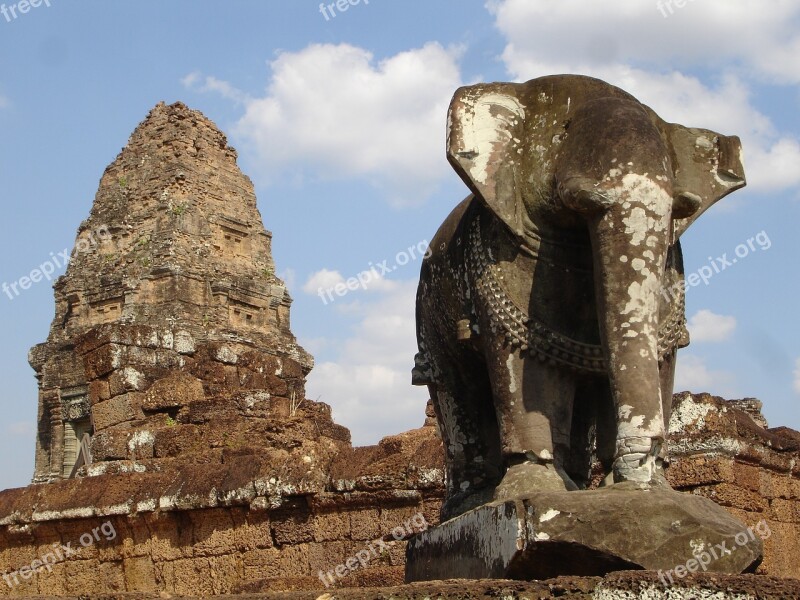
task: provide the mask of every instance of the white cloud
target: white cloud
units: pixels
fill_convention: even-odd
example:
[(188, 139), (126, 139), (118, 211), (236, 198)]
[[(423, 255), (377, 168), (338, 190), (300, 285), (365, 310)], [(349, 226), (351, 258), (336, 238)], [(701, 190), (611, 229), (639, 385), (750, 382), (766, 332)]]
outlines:
[(734, 62), (749, 76), (773, 82), (800, 83), (800, 63), (795, 59), (800, 52), (800, 4), (785, 0), (764, 0), (757, 5), (732, 3), (728, 0), (706, 0), (691, 2), (665, 19), (654, 2), (620, 2), (588, 3), (583, 0), (561, 0), (557, 3), (535, 2), (528, 0), (492, 0), (486, 4), (495, 15), (498, 27), (510, 40), (503, 57), (509, 65), (518, 67), (537, 58), (541, 63), (574, 65), (582, 63), (589, 67), (613, 64), (636, 64), (673, 65), (681, 69), (698, 65), (716, 69)]
[(689, 321), (688, 326), (690, 333), (690, 337), (693, 342), (720, 342), (729, 340), (736, 328), (737, 324), (735, 317), (716, 314), (709, 310), (704, 309), (697, 312)]
[(282, 279), (287, 288), (292, 295), (297, 284), (297, 280), (296, 271), (291, 268), (287, 268), (277, 274), (280, 279)]
[(800, 395), (800, 358), (798, 358), (796, 362), (796, 368), (794, 372), (794, 391)]
[(312, 274), (303, 286), (303, 291), (308, 294), (317, 296), (319, 289), (325, 290), (332, 289), (338, 284), (343, 284), (345, 280), (343, 276), (336, 270), (323, 269)]
[[(454, 90), (461, 85), (457, 50), (448, 50), (434, 42), (420, 48), (403, 52), (378, 62), (368, 50), (348, 45), (315, 44), (295, 53), (284, 53), (271, 63), (272, 75), (264, 97), (245, 100), (246, 111), (234, 130), (262, 168), (266, 177), (287, 176), (286, 169), (311, 169), (312, 174), (331, 179), (363, 178), (385, 191), (390, 201), (398, 205), (411, 205), (423, 201), (451, 171), (444, 157), (444, 131), (446, 110)], [(188, 84), (195, 85), (200, 76), (195, 76)], [(226, 87), (214, 82), (226, 94)], [(205, 88), (212, 87), (206, 77)]]
[(352, 335), (342, 343), (338, 343), (339, 353), (334, 359), (317, 363), (308, 378), (307, 397), (329, 403), (333, 408), (334, 417), (337, 422), (350, 428), (356, 445), (372, 444), (385, 436), (421, 426), (424, 421), (424, 410), (428, 395), (427, 389), (411, 386), (411, 371), (416, 350), (415, 305), (416, 281), (401, 281), (393, 291), (381, 294), (378, 301), (362, 306), (363, 319), (355, 328)]
[(365, 291), (370, 292), (385, 292), (397, 289), (398, 283), (381, 275), (376, 268), (373, 267), (356, 275), (346, 278), (336, 270), (323, 269), (311, 275), (302, 288), (306, 294), (319, 296), (326, 305), (353, 292)]
[(181, 84), (188, 89), (197, 92), (213, 92), (217, 93), (221, 96), (238, 104), (243, 104), (252, 99), (247, 94), (237, 89), (229, 83), (218, 79), (212, 76), (204, 76), (198, 72), (193, 72), (181, 79)]
[[(800, 141), (778, 133), (770, 120), (750, 103), (750, 87), (754, 81), (770, 81), (791, 85), (800, 83), (800, 62), (787, 56), (800, 50), (800, 5), (782, 0), (767, 0), (756, 8), (734, 7), (727, 0), (705, 0), (687, 5), (665, 20), (653, 3), (586, 3), (582, 0), (566, 0), (556, 4), (513, 0), (495, 0), (488, 4), (508, 42), (502, 56), (510, 73), (520, 81), (556, 73), (578, 73), (598, 77), (625, 89), (658, 112), (665, 120), (741, 136), (743, 142), (749, 187), (762, 192), (789, 188), (800, 183)], [(688, 73), (693, 67), (709, 69), (718, 74), (711, 85)], [(570, 43), (563, 43), (565, 32), (569, 32)], [(788, 57), (776, 62), (778, 56)]]
[(36, 432), (35, 424), (31, 422), (19, 422), (10, 424), (6, 428), (6, 432), (13, 437), (32, 438)]
[(724, 396), (731, 397), (735, 394), (732, 387), (736, 377), (731, 373), (726, 371), (713, 371), (708, 368), (703, 358), (693, 355), (679, 353), (677, 363), (675, 379), (675, 391), (707, 392)]

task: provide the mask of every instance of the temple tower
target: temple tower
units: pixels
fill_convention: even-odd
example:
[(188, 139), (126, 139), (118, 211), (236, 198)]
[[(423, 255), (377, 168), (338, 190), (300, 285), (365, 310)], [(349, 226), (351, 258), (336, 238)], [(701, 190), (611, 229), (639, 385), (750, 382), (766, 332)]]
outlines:
[[(210, 413), (227, 418), (249, 416), (235, 409), (244, 400), (256, 413), (260, 402), (285, 403), (289, 412), (304, 399), (304, 380), (314, 361), (297, 343), (290, 329), (290, 295), (276, 274), (271, 252), (271, 233), (264, 228), (251, 181), (237, 168), (237, 155), (222, 132), (203, 115), (180, 104), (158, 104), (135, 130), (125, 147), (103, 174), (89, 218), (80, 225), (68, 270), (54, 285), (56, 309), (48, 339), (31, 350), (29, 360), (39, 381), (38, 430), (34, 482), (41, 483), (108, 470), (112, 463), (118, 469), (146, 470), (145, 460), (161, 459), (153, 449), (153, 428), (176, 427), (208, 421)], [(180, 441), (170, 457), (210, 450)]]

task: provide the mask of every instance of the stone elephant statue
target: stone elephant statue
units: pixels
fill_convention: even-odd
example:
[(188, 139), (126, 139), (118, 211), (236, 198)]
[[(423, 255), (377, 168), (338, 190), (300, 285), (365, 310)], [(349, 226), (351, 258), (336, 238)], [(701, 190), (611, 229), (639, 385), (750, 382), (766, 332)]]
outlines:
[(479, 84), (458, 89), (449, 107), (447, 158), (472, 192), (448, 217), (434, 237), (422, 266), (416, 306), (418, 347), (412, 383), (429, 386), (446, 451), (447, 497), (441, 514), (444, 520), (491, 500), (503, 500), (542, 490), (572, 490), (587, 487), (594, 458), (604, 466), (606, 484), (631, 482), (667, 485), (664, 476), (666, 426), (669, 418), (677, 349), (688, 344), (685, 316), (682, 255), (678, 239), (688, 226), (717, 200), (745, 185), (739, 138), (665, 122), (627, 92), (598, 79), (562, 74), (519, 83)]

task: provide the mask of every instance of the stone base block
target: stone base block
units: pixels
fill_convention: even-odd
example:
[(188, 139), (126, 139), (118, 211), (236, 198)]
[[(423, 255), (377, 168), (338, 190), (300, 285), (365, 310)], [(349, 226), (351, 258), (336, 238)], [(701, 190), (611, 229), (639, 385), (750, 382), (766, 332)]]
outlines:
[(504, 579), (539, 580), (565, 575), (602, 576), (613, 571), (643, 569), (663, 572), (666, 577), (681, 578), (690, 573), (705, 571), (736, 574), (755, 571), (763, 556), (763, 540), (770, 532), (748, 527), (709, 499), (669, 489), (626, 483), (595, 490), (571, 492), (543, 492), (527, 498), (484, 505), (415, 536), (407, 546), (406, 582), (454, 579)]

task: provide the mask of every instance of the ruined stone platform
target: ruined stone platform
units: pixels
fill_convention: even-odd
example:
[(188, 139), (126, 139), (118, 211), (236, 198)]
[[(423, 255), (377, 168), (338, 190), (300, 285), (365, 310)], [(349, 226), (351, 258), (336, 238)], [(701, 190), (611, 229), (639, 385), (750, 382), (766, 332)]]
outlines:
[[(783, 600), (800, 598), (800, 580), (750, 575), (690, 575), (670, 586), (664, 586), (657, 573), (645, 571), (616, 572), (606, 577), (561, 577), (544, 581), (525, 582), (505, 580), (455, 580), (419, 583), (377, 588), (345, 588), (333, 590), (252, 593), (218, 596), (220, 600), (484, 600), (549, 600), (553, 599), (582, 600), (610, 600), (614, 599), (637, 600)], [(163, 600), (171, 595), (144, 593), (122, 593), (91, 596), (97, 600)], [(187, 595), (180, 598), (191, 600), (202, 596)]]

